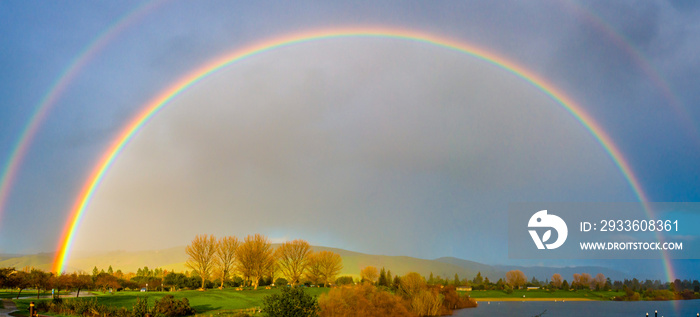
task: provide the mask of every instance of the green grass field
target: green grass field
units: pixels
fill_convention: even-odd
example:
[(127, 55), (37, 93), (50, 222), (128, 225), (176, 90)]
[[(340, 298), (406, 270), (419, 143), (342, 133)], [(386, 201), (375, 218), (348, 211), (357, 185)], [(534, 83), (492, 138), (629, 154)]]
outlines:
[[(113, 294), (97, 292), (92, 292), (97, 295), (93, 297), (100, 303), (106, 305), (120, 307), (124, 307), (130, 310), (136, 302), (137, 298), (147, 297), (151, 307), (156, 299), (159, 299), (168, 294), (172, 295), (177, 299), (186, 298), (190, 301), (190, 306), (195, 309), (197, 313), (212, 313), (251, 308), (256, 307), (261, 307), (263, 298), (269, 295), (280, 293), (280, 289), (272, 289), (268, 290), (264, 289), (237, 291), (233, 289), (226, 289), (222, 290), (214, 289), (216, 290), (198, 291), (160, 292), (150, 292), (146, 293), (138, 292), (120, 292)], [(21, 312), (28, 311), (29, 303), (33, 301), (36, 302), (36, 299), (21, 299), (14, 301)], [(328, 292), (330, 288), (306, 288), (307, 293), (316, 296)], [(63, 300), (71, 300), (68, 297)], [(41, 299), (42, 301), (51, 299)]]
[[(13, 299), (17, 297), (18, 292), (15, 288), (15, 290), (0, 290), (0, 299)], [(20, 295), (22, 297), (28, 297), (32, 296), (36, 297), (37, 294), (36, 290), (23, 290)], [(42, 291), (39, 296), (50, 296), (51, 292)], [(61, 292), (61, 294), (68, 294), (68, 292)]]
[[(169, 294), (173, 295), (176, 299), (187, 298), (198, 314), (219, 315), (224, 315), (228, 312), (262, 306), (263, 297), (280, 293), (280, 289), (262, 289), (238, 291), (232, 289), (199, 291), (159, 292), (150, 292), (146, 293), (136, 292), (120, 292), (113, 294), (97, 292), (92, 292), (97, 296), (80, 298), (94, 298), (101, 304), (119, 307), (124, 307), (130, 310), (136, 302), (137, 298), (148, 297), (149, 305), (152, 306), (155, 300)], [(567, 299), (610, 300), (615, 296), (621, 296), (623, 292), (605, 291), (573, 291), (517, 290), (511, 294), (507, 294), (503, 291), (495, 291), (482, 291), (460, 292), (462, 294), (469, 294), (473, 299), (512, 300), (522, 299), (524, 294), (526, 299), (546, 298)], [(47, 301), (51, 299), (26, 298), (26, 299), (14, 300), (20, 312), (16, 315), (26, 315), (30, 302)], [(329, 291), (329, 288), (304, 288), (308, 293), (314, 296), (318, 296)], [(0, 298), (11, 298), (11, 293), (6, 291), (0, 291)], [(24, 291), (23, 294), (31, 295), (33, 293)], [(72, 300), (72, 298), (64, 298), (64, 300)]]
[(505, 299), (525, 298), (550, 298), (565, 299), (570, 298), (596, 300), (612, 300), (613, 297), (625, 295), (623, 292), (607, 291), (593, 291), (589, 290), (567, 291), (559, 290), (555, 291), (539, 290), (515, 290), (512, 294), (508, 294), (503, 291), (493, 290), (489, 290), (487, 291), (482, 291), (460, 292), (460, 294), (468, 294), (473, 298), (477, 299), (484, 298), (492, 298), (496, 299), (500, 298)]

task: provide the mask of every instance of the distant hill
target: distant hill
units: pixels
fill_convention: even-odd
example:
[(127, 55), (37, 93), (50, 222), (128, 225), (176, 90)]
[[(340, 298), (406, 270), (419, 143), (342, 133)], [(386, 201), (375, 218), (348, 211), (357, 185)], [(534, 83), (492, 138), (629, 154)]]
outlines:
[(17, 257), (21, 257), (25, 255), (19, 254), (0, 254), (0, 262), (3, 261), (13, 258)]
[(13, 267), (17, 269), (21, 269), (26, 267), (30, 267), (37, 268), (42, 270), (49, 271), (51, 268), (52, 263), (54, 258), (54, 254), (44, 253), (39, 253), (41, 254), (18, 256), (10, 257), (1, 261), (0, 262), (0, 267)]
[[(549, 279), (555, 273), (560, 273), (566, 280), (571, 280), (574, 273), (588, 273), (594, 276), (599, 272), (614, 280), (629, 278), (627, 274), (604, 267), (567, 267), (563, 268), (539, 267), (494, 266), (452, 257), (446, 257), (430, 260), (404, 256), (373, 255), (334, 248), (318, 246), (313, 246), (313, 251), (331, 251), (340, 255), (343, 260), (343, 269), (340, 275), (350, 275), (358, 278), (361, 269), (367, 266), (376, 266), (379, 270), (383, 267), (391, 271), (393, 276), (402, 275), (413, 271), (427, 277), (432, 273), (435, 277), (440, 276), (444, 278), (453, 279), (456, 273), (462, 279), (466, 278), (471, 279), (479, 272), (494, 282), (503, 277), (508, 270), (518, 269), (524, 272), (529, 279), (534, 276), (540, 280)], [(140, 268), (146, 266), (152, 269), (160, 267), (170, 271), (183, 272), (189, 269), (184, 265), (187, 259), (184, 246), (161, 250), (145, 251), (75, 252), (71, 257), (69, 264), (64, 270), (68, 272), (81, 271), (91, 273), (94, 267), (106, 270), (111, 265), (114, 270), (121, 270), (125, 272), (135, 272)], [(13, 267), (20, 269), (28, 266), (50, 271), (53, 258), (53, 254), (42, 253), (34, 255), (0, 257), (0, 267)]]
[[(473, 262), (476, 266), (472, 267), (433, 260), (422, 259), (405, 256), (394, 256), (372, 255), (340, 249), (320, 246), (313, 246), (313, 251), (331, 251), (340, 255), (343, 260), (343, 270), (340, 275), (348, 275), (359, 277), (361, 269), (367, 266), (374, 266), (380, 269), (384, 267), (392, 272), (392, 275), (403, 275), (413, 270), (427, 277), (432, 273), (436, 276), (448, 277), (452, 279), (456, 273), (462, 278), (471, 278), (481, 269), (489, 266)], [(181, 272), (189, 269), (184, 265), (187, 259), (184, 246), (164, 250), (129, 252), (125, 251), (118, 251), (99, 253), (78, 253), (73, 255), (66, 271), (81, 271), (91, 272), (94, 266), (106, 270), (111, 264), (114, 270), (120, 269), (125, 272), (134, 272), (139, 268), (146, 266), (152, 269), (159, 267), (172, 271)], [(498, 271), (492, 268), (481, 270), (489, 273)]]

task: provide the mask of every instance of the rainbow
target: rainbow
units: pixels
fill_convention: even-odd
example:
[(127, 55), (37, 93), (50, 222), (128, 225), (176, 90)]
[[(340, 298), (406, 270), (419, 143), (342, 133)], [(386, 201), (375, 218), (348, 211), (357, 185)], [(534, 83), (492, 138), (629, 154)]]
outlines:
[[(59, 274), (63, 271), (71, 250), (71, 246), (84, 213), (102, 179), (120, 153), (141, 128), (156, 114), (172, 100), (203, 79), (234, 63), (256, 55), (284, 47), (322, 40), (349, 38), (374, 38), (403, 40), (427, 44), (459, 52), (494, 65), (526, 81), (560, 105), (585, 127), (595, 138), (608, 154), (630, 185), (635, 194), (651, 218), (647, 197), (626, 159), (610, 137), (592, 117), (562, 91), (535, 73), (511, 61), (485, 49), (466, 43), (430, 34), (401, 29), (375, 28), (351, 28), (308, 32), (285, 36), (257, 43), (217, 58), (181, 78), (146, 104), (141, 112), (132, 119), (128, 124), (116, 137), (98, 162), (81, 191), (70, 213), (69, 219), (65, 226), (51, 270)], [(674, 276), (669, 262), (665, 259), (666, 272), (669, 278)]]
[(700, 144), (700, 132), (688, 110), (678, 98), (666, 81), (663, 79), (659, 73), (629, 39), (616, 30), (613, 26), (591, 10), (586, 8), (582, 5), (573, 1), (565, 1), (560, 3), (574, 9), (570, 11), (607, 37), (616, 46), (624, 51), (646, 76), (660, 91), (668, 103), (668, 106), (674, 111), (682, 126), (690, 137), (697, 143)]
[(47, 115), (66, 90), (69, 85), (77, 76), (83, 68), (119, 34), (137, 21), (162, 4), (163, 0), (157, 2), (151, 1), (140, 5), (123, 15), (107, 28), (103, 32), (87, 45), (83, 49), (68, 65), (53, 83), (48, 91), (42, 98), (29, 119), (12, 149), (7, 163), (0, 174), (0, 225), (5, 204), (8, 198), (11, 186), (14, 182), (22, 161), (26, 154), (31, 143)]

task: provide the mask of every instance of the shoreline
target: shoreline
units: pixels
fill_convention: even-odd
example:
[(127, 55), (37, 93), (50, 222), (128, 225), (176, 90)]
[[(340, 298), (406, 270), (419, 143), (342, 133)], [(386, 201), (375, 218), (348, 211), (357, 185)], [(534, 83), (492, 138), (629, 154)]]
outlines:
[(527, 301), (550, 301), (555, 302), (578, 301), (597, 301), (599, 300), (584, 298), (528, 298), (524, 298), (471, 298), (478, 303), (487, 302), (498, 302)]

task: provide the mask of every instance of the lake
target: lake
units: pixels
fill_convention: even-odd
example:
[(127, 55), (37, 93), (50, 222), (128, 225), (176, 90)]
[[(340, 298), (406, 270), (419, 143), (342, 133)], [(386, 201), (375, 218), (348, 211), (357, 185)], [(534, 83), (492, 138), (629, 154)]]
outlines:
[(479, 308), (456, 310), (453, 316), (466, 317), (499, 316), (534, 316), (547, 310), (543, 317), (566, 316), (628, 316), (643, 317), (649, 312), (649, 316), (654, 316), (654, 311), (658, 309), (658, 317), (682, 316), (693, 317), (700, 312), (700, 300), (689, 300), (685, 301), (648, 301), (626, 302), (597, 301), (545, 302), (530, 301), (526, 302), (492, 302), (488, 304), (484, 302), (479, 302)]

